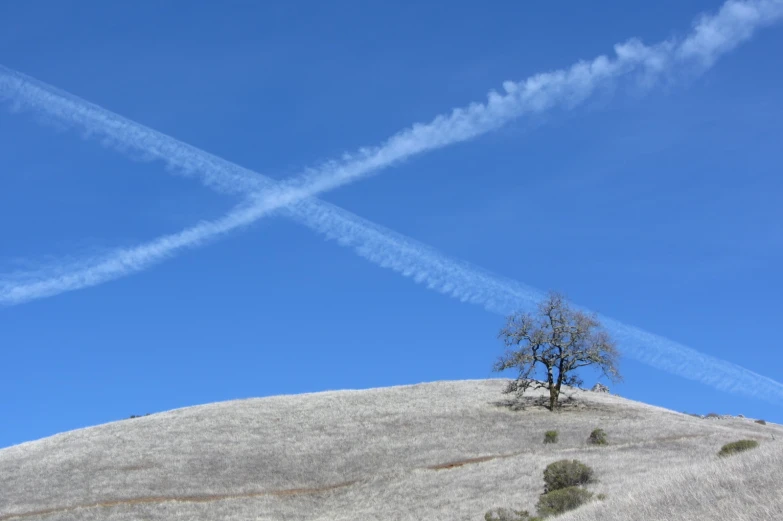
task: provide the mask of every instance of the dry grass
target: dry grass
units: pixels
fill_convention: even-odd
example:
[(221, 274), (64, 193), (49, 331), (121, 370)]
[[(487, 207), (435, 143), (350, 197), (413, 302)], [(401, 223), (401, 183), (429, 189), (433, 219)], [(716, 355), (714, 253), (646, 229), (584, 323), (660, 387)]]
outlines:
[[(783, 439), (780, 425), (758, 425), (751, 419), (705, 420), (609, 395), (574, 390), (574, 399), (562, 412), (554, 414), (535, 406), (520, 411), (506, 403), (509, 397), (502, 394), (506, 379), (442, 382), (355, 391), (340, 391), (244, 400), (186, 408), (70, 432), (0, 450), (0, 520), (134, 521), (139, 520), (465, 520), (480, 521), (487, 510), (496, 507), (533, 510), (543, 487), (543, 469), (557, 459), (578, 459), (593, 467), (597, 481), (586, 488), (609, 495), (607, 501), (592, 503), (559, 518), (563, 520), (642, 521), (706, 519), (747, 520), (783, 519), (783, 501), (775, 492), (783, 481), (783, 444), (770, 438)], [(759, 448), (725, 458), (716, 456), (720, 446), (742, 438), (760, 441)], [(595, 427), (607, 431), (608, 446), (589, 445), (587, 437)], [(543, 433), (548, 430), (559, 430), (558, 444), (543, 444)]]

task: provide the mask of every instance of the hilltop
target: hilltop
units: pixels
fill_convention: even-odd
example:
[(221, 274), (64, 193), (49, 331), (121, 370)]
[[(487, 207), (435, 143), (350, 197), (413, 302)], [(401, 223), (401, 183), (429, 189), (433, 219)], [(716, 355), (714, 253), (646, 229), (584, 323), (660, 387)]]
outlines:
[[(360, 390), (345, 390), (240, 400), (189, 407), (76, 430), (0, 450), (0, 521), (21, 520), (266, 520), (483, 520), (484, 512), (498, 506), (532, 510), (543, 488), (542, 473), (547, 464), (562, 458), (579, 459), (594, 468), (598, 482), (587, 487), (608, 497), (557, 518), (565, 520), (717, 519), (717, 511), (729, 519), (783, 519), (783, 501), (775, 491), (783, 481), (783, 427), (773, 424), (761, 425), (748, 418), (703, 419), (615, 396), (568, 388), (573, 397), (558, 414), (533, 406), (522, 409), (512, 406), (512, 396), (503, 394), (506, 378), (437, 382)], [(724, 459), (715, 456), (723, 444), (740, 439), (759, 441), (759, 448)], [(593, 428), (604, 428), (610, 443), (606, 446), (592, 446), (586, 441)], [(543, 445), (543, 432), (554, 429), (560, 431), (558, 444)]]

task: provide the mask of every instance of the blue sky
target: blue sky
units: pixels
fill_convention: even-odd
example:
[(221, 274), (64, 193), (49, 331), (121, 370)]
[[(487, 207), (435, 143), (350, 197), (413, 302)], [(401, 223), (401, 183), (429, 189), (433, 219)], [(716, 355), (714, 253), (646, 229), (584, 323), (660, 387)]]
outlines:
[[(557, 289), (582, 306), (774, 380), (775, 396), (745, 379), (734, 394), (625, 356), (619, 365), (626, 382), (611, 389), (625, 397), (681, 411), (738, 414), (783, 423), (783, 408), (774, 404), (783, 375), (779, 341), (783, 206), (779, 148), (783, 127), (783, 73), (778, 65), (783, 39), (780, 23), (759, 29), (707, 69), (685, 60), (650, 85), (634, 74), (600, 86), (574, 106), (564, 103), (513, 118), (496, 130), (406, 159), (374, 175), (320, 194), (318, 198), (459, 260), (539, 290)], [(77, 11), (53, 2), (0, 3), (0, 63), (193, 146), (279, 181), (363, 147), (375, 147), (407, 127), (486, 99), (489, 90), (603, 55), (614, 57), (614, 45), (636, 37), (648, 45), (687, 38), (699, 13), (716, 14), (723, 4), (712, 1), (637, 3), (606, 1), (601, 11), (576, 2), (568, 8), (502, 1), (490, 9), (470, 4), (336, 2), (276, 6), (246, 3), (192, 5), (185, 2), (114, 4), (90, 2)], [(358, 389), (434, 381), (515, 376), (490, 371), (503, 349), (496, 337), (503, 315), (441, 293), (375, 264), (278, 212), (127, 276), (82, 289), (0, 305), (0, 339), (4, 376), (0, 381), (0, 447), (140, 414), (223, 400), (336, 389)], [(13, 98), (0, 108), (0, 288), (63, 274), (87, 262), (221, 216), (242, 201), (242, 196), (213, 191), (194, 178), (172, 175), (161, 160), (145, 161), (137, 150), (123, 152), (50, 115), (15, 108)], [(582, 377), (592, 386), (598, 375), (587, 370)], [(699, 363), (682, 370), (704, 371)]]

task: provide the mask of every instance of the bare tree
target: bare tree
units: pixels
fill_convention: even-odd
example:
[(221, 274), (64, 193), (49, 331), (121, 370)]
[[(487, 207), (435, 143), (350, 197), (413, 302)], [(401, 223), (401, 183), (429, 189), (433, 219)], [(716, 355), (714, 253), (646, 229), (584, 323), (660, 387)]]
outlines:
[[(507, 323), (498, 336), (508, 348), (519, 347), (517, 351), (509, 349), (493, 366), (493, 371), (502, 371), (509, 368), (519, 367), (519, 377), (514, 381), (510, 382), (504, 393), (516, 392), (520, 398), (529, 388), (545, 388), (549, 390), (549, 410), (554, 411), (557, 406), (562, 385), (581, 387), (583, 381), (573, 373), (578, 368), (596, 364), (609, 379), (615, 382), (623, 381), (616, 367), (619, 355), (614, 342), (605, 331), (601, 330), (601, 325), (596, 317), (570, 308), (562, 295), (550, 291), (548, 298), (539, 304), (537, 315), (515, 313), (507, 318)], [(546, 370), (547, 376), (546, 383), (531, 378), (538, 364), (542, 364)]]

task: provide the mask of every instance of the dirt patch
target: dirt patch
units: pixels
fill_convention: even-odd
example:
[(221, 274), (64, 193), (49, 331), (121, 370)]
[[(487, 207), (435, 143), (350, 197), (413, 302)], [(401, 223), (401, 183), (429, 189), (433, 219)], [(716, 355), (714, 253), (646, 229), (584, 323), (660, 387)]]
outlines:
[(155, 465), (151, 464), (137, 464), (139, 465), (134, 465), (119, 467), (118, 470), (123, 471), (131, 471), (146, 470), (150, 469), (155, 468)]
[(427, 469), (436, 470), (447, 469), (462, 466), (467, 464), (485, 462), (497, 458), (497, 456), (484, 456), (486, 457), (481, 457), (459, 460), (452, 462), (435, 465), (426, 467)]
[(506, 458), (517, 456), (525, 453), (529, 451), (519, 451), (517, 452), (488, 456), (479, 457), (453, 461), (448, 463), (439, 464), (425, 467), (430, 470), (437, 470), (448, 469), (458, 467), (465, 465)]
[(73, 505), (65, 507), (56, 507), (20, 513), (0, 515), (0, 521), (22, 519), (26, 517), (48, 515), (76, 510), (84, 508), (111, 507), (125, 505), (172, 502), (186, 502), (199, 503), (223, 500), (250, 498), (264, 496), (283, 496), (303, 494), (316, 494), (342, 488), (355, 484), (359, 480), (353, 480), (322, 487), (308, 488), (300, 488), (233, 494), (196, 495), (182, 496), (153, 496), (122, 499)]

